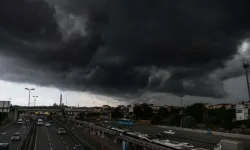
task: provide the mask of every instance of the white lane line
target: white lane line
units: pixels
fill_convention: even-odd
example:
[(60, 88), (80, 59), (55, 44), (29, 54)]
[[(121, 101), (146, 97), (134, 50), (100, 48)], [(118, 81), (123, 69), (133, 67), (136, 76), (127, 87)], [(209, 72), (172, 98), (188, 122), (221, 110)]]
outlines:
[(61, 139), (63, 139), (62, 136)]
[(62, 141), (64, 145), (66, 144), (64, 143), (66, 142)]
[(36, 150), (37, 138), (37, 136), (38, 132), (36, 127), (36, 136), (35, 141), (34, 150)]
[(52, 147), (50, 147), (50, 150), (52, 150)]
[(69, 150), (68, 146), (66, 146), (66, 149)]
[(2, 132), (4, 133), (0, 133), (4, 135), (8, 133), (6, 132)]
[(50, 148), (51, 146), (51, 142), (49, 142)]

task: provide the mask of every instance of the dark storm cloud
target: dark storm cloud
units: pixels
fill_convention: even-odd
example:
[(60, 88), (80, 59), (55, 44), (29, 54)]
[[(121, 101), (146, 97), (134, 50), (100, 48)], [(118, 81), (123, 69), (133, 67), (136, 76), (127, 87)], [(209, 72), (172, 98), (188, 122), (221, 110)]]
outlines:
[[(23, 1), (17, 0), (2, 0), (0, 4), (0, 48), (2, 55), (11, 56), (25, 63), (32, 63), (32, 68), (43, 72), (42, 76), (38, 75), (36, 80), (34, 76), (20, 79), (16, 76), (2, 77), (7, 80), (23, 82), (31, 82), (43, 85), (49, 85), (45, 80), (50, 81), (50, 85), (75, 90), (88, 90), (99, 89), (103, 92), (125, 92), (132, 93), (143, 90), (161, 92), (169, 92), (178, 95), (188, 95), (212, 97), (222, 97), (228, 94), (223, 89), (222, 83), (219, 79), (224, 77), (215, 78), (210, 76), (213, 71), (225, 66), (225, 62), (233, 58), (237, 51), (238, 44), (248, 36), (250, 27), (250, 2), (246, 0), (239, 1), (207, 0), (191, 0), (187, 1), (173, 0), (136, 0), (132, 1), (126, 0), (77, 0), (73, 1), (61, 0), (27, 0)], [(15, 69), (9, 73), (16, 74)]]

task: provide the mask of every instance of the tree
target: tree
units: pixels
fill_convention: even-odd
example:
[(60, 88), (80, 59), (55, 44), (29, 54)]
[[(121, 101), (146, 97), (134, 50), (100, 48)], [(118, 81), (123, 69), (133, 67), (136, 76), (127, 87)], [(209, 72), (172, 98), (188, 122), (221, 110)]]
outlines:
[(158, 115), (162, 118), (167, 118), (169, 115), (168, 109), (163, 107), (160, 107), (159, 111), (158, 109)]
[(122, 118), (123, 116), (123, 115), (120, 110), (120, 108), (116, 107), (114, 111), (113, 111), (111, 115), (113, 119), (114, 118), (117, 119), (118, 118)]
[(150, 119), (153, 115), (153, 111), (151, 107), (149, 105), (145, 103), (144, 103), (140, 105), (136, 105), (134, 108), (134, 112), (137, 118), (142, 119)]
[(187, 107), (186, 112), (187, 115), (192, 116), (194, 117), (197, 123), (198, 123), (202, 122), (204, 114), (205, 114), (206, 110), (206, 109), (204, 105), (205, 104), (199, 103), (195, 103), (197, 104), (194, 104), (190, 106)]
[(181, 119), (180, 115), (173, 115), (171, 116), (170, 116), (169, 120), (169, 124), (173, 126), (180, 126), (180, 119)]
[(151, 124), (153, 125), (157, 125), (161, 123), (161, 117), (157, 115), (155, 116), (153, 116), (151, 120)]
[(194, 117), (190, 116), (186, 116), (182, 118), (182, 122), (184, 127), (186, 127), (190, 128), (195, 126), (196, 122)]

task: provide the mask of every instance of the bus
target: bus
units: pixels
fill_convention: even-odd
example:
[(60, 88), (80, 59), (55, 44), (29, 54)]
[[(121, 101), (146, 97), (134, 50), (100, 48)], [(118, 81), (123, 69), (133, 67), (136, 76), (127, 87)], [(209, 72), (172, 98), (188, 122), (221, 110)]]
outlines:
[(129, 119), (122, 118), (117, 120), (117, 124), (127, 126), (132, 126), (133, 125), (133, 121)]

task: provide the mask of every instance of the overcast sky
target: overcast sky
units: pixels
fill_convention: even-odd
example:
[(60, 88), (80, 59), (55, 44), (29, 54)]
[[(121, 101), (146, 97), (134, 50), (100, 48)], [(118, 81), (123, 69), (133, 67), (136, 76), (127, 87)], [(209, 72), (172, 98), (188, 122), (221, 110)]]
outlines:
[(68, 95), (68, 105), (77, 105), (86, 106), (107, 104), (107, 98), (110, 105), (116, 105), (122, 103), (147, 102), (151, 103), (175, 105), (179, 104), (179, 96), (184, 95), (185, 103), (204, 102), (214, 103), (227, 102), (235, 102), (248, 99), (247, 94), (242, 61), (250, 59), (250, 34), (250, 0), (235, 1), (213, 0), (194, 0), (184, 1), (162, 0), (73, 0), (34, 0), (30, 1), (10, 0), (0, 0), (0, 78), (1, 82), (0, 99), (12, 98), (13, 104), (27, 105), (27, 92), (24, 87), (35, 87), (37, 91), (31, 92), (39, 96), (37, 105), (51, 105), (55, 102), (59, 103), (59, 97), (62, 90), (64, 101)]

